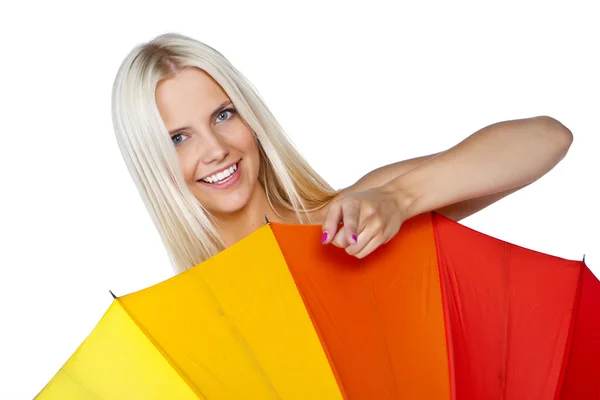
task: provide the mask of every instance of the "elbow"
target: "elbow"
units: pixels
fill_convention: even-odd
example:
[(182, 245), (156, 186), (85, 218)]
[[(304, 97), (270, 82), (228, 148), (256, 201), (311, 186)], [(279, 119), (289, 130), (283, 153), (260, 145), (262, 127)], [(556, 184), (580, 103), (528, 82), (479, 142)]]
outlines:
[(547, 143), (553, 146), (561, 154), (561, 158), (566, 155), (573, 141), (573, 135), (570, 129), (553, 117), (547, 116), (541, 116), (536, 118), (540, 121), (541, 130), (545, 136)]

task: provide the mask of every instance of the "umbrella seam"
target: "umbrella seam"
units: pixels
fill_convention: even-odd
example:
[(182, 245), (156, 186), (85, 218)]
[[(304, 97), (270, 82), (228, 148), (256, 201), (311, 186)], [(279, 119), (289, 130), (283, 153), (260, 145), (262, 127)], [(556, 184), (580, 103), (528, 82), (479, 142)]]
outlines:
[(202, 393), (199, 390), (190, 380), (184, 372), (179, 368), (177, 366), (166, 353), (164, 350), (139, 322), (133, 317), (125, 306), (118, 297), (113, 301), (117, 301), (125, 311), (127, 315), (138, 328), (154, 346), (160, 353), (168, 363), (182, 379), (199, 398), (207, 400), (207, 397)]
[[(316, 318), (312, 309), (305, 300), (301, 290), (297, 287), (300, 297), (304, 304), (312, 324), (313, 328), (315, 331), (328, 361), (332, 374), (338, 385), (341, 394), (343, 398), (349, 398), (347, 391), (342, 381), (341, 375), (339, 371), (340, 369), (337, 362), (334, 358), (322, 331), (316, 324)], [(331, 321), (326, 310), (326, 308), (321, 306), (321, 309), (326, 317)], [(306, 286), (313, 294), (316, 299), (316, 293), (311, 289), (310, 284)]]
[[(69, 372), (63, 367), (59, 369), (59, 373), (61, 371), (67, 375), (67, 376), (75, 382), (87, 392), (96, 398), (102, 400), (103, 398), (92, 389), (86, 385)], [(34, 398), (35, 399), (39, 398), (39, 395), (51, 386), (52, 381), (51, 381)]]
[[(262, 373), (261, 375), (264, 377), (270, 388), (274, 393), (277, 399), (281, 399), (280, 395), (276, 388), (271, 381), (271, 378), (267, 372), (259, 359), (256, 354), (256, 352), (250, 344), (247, 339), (244, 335), (233, 317), (228, 313), (227, 314), (231, 321), (233, 326), (235, 327), (235, 331), (238, 333), (243, 346), (247, 349), (247, 353), (254, 363)], [(221, 308), (226, 309), (221, 303), (215, 294), (215, 293), (208, 280), (204, 280), (205, 286), (209, 291), (215, 301), (218, 303)]]
[(60, 369), (72, 379), (80, 385), (89, 393), (93, 395), (99, 399), (103, 399), (103, 397), (98, 394), (92, 389), (90, 388), (86, 385), (79, 381), (79, 379), (78, 379), (66, 370), (63, 368)]
[(504, 357), (504, 370), (501, 376), (504, 378), (500, 389), (502, 393), (502, 398), (506, 400), (507, 392), (507, 385), (508, 379), (507, 375), (509, 370), (509, 357), (510, 335), (510, 316), (511, 312), (510, 281), (510, 267), (512, 258), (511, 245), (505, 242), (504, 249), (508, 259), (505, 266), (505, 279), (506, 301), (505, 331), (504, 350), (503, 359)]
[[(317, 325), (314, 310), (310, 307), (305, 294), (296, 280), (296, 278), (299, 274), (295, 271), (292, 263), (290, 263), (283, 250), (277, 238), (274, 227), (286, 224), (274, 223), (270, 223), (269, 227), (277, 245), (276, 246), (288, 269), (295, 287), (302, 302), (321, 345), (326, 358), (328, 361), (331, 372), (338, 386), (342, 398), (346, 399), (350, 397), (342, 379), (339, 366), (334, 358), (330, 348), (325, 340), (325, 336), (319, 326)], [(306, 286), (312, 293), (316, 293), (311, 288), (310, 283)], [(320, 307), (324, 310), (326, 308)]]
[(456, 400), (457, 396), (456, 379), (456, 374), (454, 362), (454, 355), (452, 343), (452, 327), (450, 318), (448, 293), (446, 291), (445, 279), (443, 273), (444, 265), (441, 261), (441, 250), (440, 246), (441, 240), (440, 234), (437, 228), (438, 220), (442, 220), (441, 215), (435, 212), (430, 212), (430, 222), (432, 229), (434, 243), (436, 251), (436, 256), (437, 268), (440, 286), (442, 309), (444, 320), (446, 349), (448, 364), (448, 379), (450, 399), (452, 400)]
[[(399, 399), (401, 398), (400, 391), (397, 380), (393, 362), (392, 363), (391, 352), (388, 342), (387, 336), (383, 333), (382, 324), (382, 320), (380, 311), (378, 307), (375, 295), (373, 284), (372, 273), (371, 268), (366, 268), (367, 274), (369, 278), (369, 282), (371, 290), (370, 292), (374, 307), (377, 316), (377, 320), (386, 350), (385, 354), (386, 354), (392, 373), (394, 377), (394, 387), (396, 391), (397, 395)], [(361, 267), (364, 263), (361, 259)]]
[[(574, 296), (571, 319), (568, 336), (563, 355), (563, 362), (556, 389), (554, 399), (557, 400), (561, 398), (567, 369), (571, 361), (570, 354), (576, 329), (579, 313), (578, 314), (581, 298), (581, 289), (583, 280), (584, 268), (580, 266), (577, 283), (577, 288)], [(585, 266), (584, 262), (581, 263)]]

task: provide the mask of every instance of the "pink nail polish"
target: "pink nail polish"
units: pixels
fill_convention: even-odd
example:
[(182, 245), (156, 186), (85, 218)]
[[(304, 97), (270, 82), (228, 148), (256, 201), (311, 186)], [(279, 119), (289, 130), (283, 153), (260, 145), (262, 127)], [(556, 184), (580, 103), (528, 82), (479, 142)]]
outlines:
[(328, 237), (328, 233), (326, 232), (325, 231), (322, 235), (322, 244), (324, 244)]
[(354, 239), (355, 245), (357, 242), (357, 236), (358, 235), (354, 234), (352, 236), (353, 241)]

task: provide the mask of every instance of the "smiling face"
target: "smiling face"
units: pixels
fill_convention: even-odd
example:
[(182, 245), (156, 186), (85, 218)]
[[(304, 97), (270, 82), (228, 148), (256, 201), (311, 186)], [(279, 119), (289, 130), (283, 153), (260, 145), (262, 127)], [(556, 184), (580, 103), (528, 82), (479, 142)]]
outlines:
[(243, 120), (222, 88), (205, 72), (196, 68), (189, 68), (178, 72), (175, 76), (160, 83), (156, 90), (156, 103), (161, 116), (168, 130), (179, 157), (181, 169), (187, 185), (198, 201), (210, 212), (218, 217), (224, 217), (228, 214), (239, 212), (255, 198), (259, 197), (262, 189), (258, 181), (260, 159), (258, 146), (253, 133)]

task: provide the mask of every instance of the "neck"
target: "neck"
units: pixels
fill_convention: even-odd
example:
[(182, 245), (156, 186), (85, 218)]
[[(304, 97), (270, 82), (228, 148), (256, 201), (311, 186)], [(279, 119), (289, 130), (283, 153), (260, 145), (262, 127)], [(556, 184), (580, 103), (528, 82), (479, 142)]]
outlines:
[(260, 184), (258, 184), (249, 202), (244, 208), (232, 213), (215, 215), (218, 221), (217, 226), (217, 231), (223, 239), (227, 248), (255, 231), (266, 224), (265, 214), (270, 222), (292, 223), (296, 223), (297, 221), (293, 212), (286, 209), (277, 209), (277, 213), (283, 217), (278, 216), (269, 204), (265, 191)]

